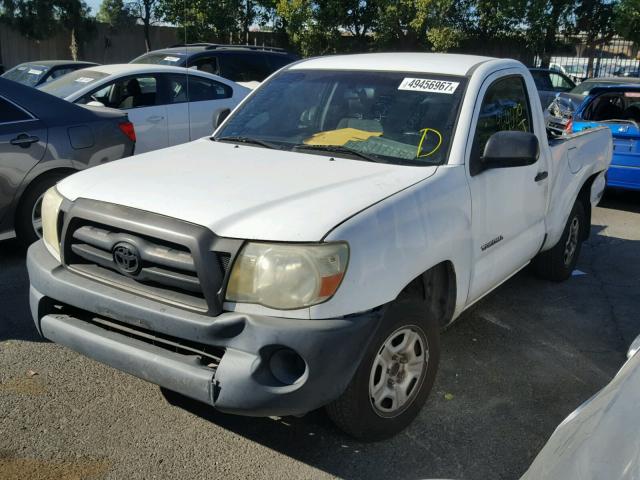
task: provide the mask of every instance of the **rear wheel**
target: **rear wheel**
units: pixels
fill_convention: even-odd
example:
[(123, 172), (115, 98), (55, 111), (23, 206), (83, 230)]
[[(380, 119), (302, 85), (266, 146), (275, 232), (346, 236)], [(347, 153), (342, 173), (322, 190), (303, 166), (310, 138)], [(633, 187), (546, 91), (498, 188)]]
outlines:
[(47, 175), (38, 179), (29, 186), (22, 197), (16, 213), (15, 226), (16, 234), (19, 240), (27, 247), (42, 237), (42, 221), (41, 214), (42, 200), (46, 191), (65, 176), (58, 174), (56, 175)]
[(404, 299), (393, 302), (388, 308), (380, 326), (351, 382), (341, 397), (326, 407), (327, 413), (337, 426), (352, 436), (365, 441), (373, 441), (391, 437), (407, 427), (416, 416), (425, 402), (434, 383), (439, 361), (439, 329), (437, 323), (429, 314), (424, 302), (413, 299)]
[(586, 216), (582, 203), (578, 200), (575, 204), (570, 214), (561, 237), (557, 244), (549, 250), (541, 253), (533, 260), (532, 264), (536, 273), (543, 278), (555, 281), (563, 281), (570, 277), (577, 263), (586, 229), (590, 227), (586, 224)]

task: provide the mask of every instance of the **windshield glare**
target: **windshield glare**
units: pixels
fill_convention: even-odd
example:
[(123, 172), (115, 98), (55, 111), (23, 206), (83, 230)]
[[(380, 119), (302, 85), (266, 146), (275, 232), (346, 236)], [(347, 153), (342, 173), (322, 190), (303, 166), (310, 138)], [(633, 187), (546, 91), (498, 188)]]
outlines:
[(2, 77), (29, 86), (35, 86), (46, 73), (49, 68), (41, 65), (33, 64), (24, 64), (17, 66), (3, 74)]
[(445, 163), (466, 82), (466, 78), (414, 73), (378, 72), (289, 70), (276, 76), (256, 92), (251, 99), (232, 115), (223, 128), (216, 135), (216, 140), (222, 140), (226, 137), (243, 137), (270, 143), (287, 150), (313, 148), (320, 152), (324, 145), (335, 156), (349, 156), (348, 150), (359, 152), (374, 160), (399, 164), (430, 165)]
[(99, 80), (108, 76), (106, 73), (99, 72), (88, 69), (81, 69), (67, 74), (57, 79), (39, 86), (39, 89), (60, 98), (65, 98), (73, 94), (86, 86), (93, 84)]

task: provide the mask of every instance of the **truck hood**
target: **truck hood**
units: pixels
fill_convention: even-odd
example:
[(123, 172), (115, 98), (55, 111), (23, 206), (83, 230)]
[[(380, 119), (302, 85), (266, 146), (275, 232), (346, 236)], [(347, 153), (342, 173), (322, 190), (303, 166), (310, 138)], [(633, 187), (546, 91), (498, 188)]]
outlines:
[(434, 174), (437, 167), (399, 166), (305, 153), (273, 150), (253, 146), (214, 142), (208, 139), (201, 140), (132, 157), (92, 168), (68, 177), (58, 185), (59, 192), (71, 201), (82, 198), (118, 204), (188, 221), (208, 228), (218, 235), (225, 237), (279, 241), (319, 241), (337, 224), (377, 202)]

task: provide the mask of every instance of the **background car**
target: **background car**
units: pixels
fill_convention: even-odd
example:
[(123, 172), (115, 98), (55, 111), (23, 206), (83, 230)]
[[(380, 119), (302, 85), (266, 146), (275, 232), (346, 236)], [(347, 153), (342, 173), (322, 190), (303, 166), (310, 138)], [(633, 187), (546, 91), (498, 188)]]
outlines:
[(640, 336), (635, 339), (627, 353), (628, 359), (612, 381), (595, 395), (570, 414), (557, 428), (521, 480), (548, 479), (640, 479), (640, 442), (637, 419), (640, 400)]
[(120, 64), (99, 66), (73, 72), (55, 81), (42, 85), (41, 90), (74, 103), (115, 108), (127, 112), (130, 120), (135, 126), (137, 136), (136, 153), (142, 153), (183, 143), (212, 134), (215, 127), (217, 116), (226, 109), (232, 109), (251, 91), (227, 79), (200, 71), (163, 65)]
[(110, 109), (99, 109), (74, 105), (27, 86), (0, 78), (0, 240), (12, 236), (14, 231), (25, 244), (31, 243), (41, 236), (41, 224), (40, 209), (44, 192), (62, 178), (74, 172), (91, 166), (133, 155), (135, 143), (135, 132), (125, 113)]
[(236, 82), (261, 82), (272, 73), (284, 66), (298, 60), (297, 56), (279, 48), (201, 43), (175, 46), (168, 48), (149, 52), (132, 60), (130, 63), (159, 64), (192, 68), (221, 76)]
[(550, 69), (534, 68), (529, 68), (530, 72), (532, 75), (539, 94), (542, 106), (544, 108), (548, 107), (555, 97), (557, 93), (570, 91), (577, 86), (570, 78), (558, 71)]
[(573, 115), (576, 110), (582, 103), (591, 90), (597, 87), (611, 85), (622, 85), (626, 84), (635, 85), (640, 85), (640, 79), (616, 77), (604, 77), (600, 78), (592, 78), (584, 81), (568, 92), (559, 93), (549, 106), (545, 112), (545, 120), (548, 131), (554, 135), (560, 135), (565, 132)]
[(640, 67), (637, 65), (627, 65), (629, 66), (621, 67), (614, 71), (614, 76), (625, 77), (640, 77)]
[(49, 60), (45, 61), (41, 61), (22, 63), (2, 74), (3, 78), (34, 87), (53, 80), (73, 71), (80, 69), (98, 65), (97, 63), (65, 60)]
[(607, 173), (607, 186), (635, 190), (640, 190), (640, 85), (635, 86), (625, 85), (608, 85), (591, 89), (589, 94), (575, 112), (568, 131), (577, 132), (601, 126), (606, 126), (611, 130), (613, 141), (613, 158)]

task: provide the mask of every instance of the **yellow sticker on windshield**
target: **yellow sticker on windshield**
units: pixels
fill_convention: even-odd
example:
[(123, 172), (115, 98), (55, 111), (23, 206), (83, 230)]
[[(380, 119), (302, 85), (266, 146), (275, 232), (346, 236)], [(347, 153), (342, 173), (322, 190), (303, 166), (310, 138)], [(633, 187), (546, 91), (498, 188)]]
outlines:
[[(432, 128), (424, 128), (419, 131), (422, 132), (422, 136), (418, 145), (417, 149), (416, 158), (428, 157), (432, 155), (437, 152), (440, 147), (442, 143), (443, 138), (441, 133), (437, 130)], [(427, 152), (423, 152), (423, 146), (430, 132), (437, 138), (436, 145)]]
[(322, 145), (326, 146), (337, 145), (341, 146), (350, 141), (363, 141), (367, 140), (371, 137), (377, 136), (381, 136), (383, 132), (376, 132), (368, 131), (352, 128), (341, 128), (341, 129), (319, 132), (304, 140), (304, 143), (308, 145)]

